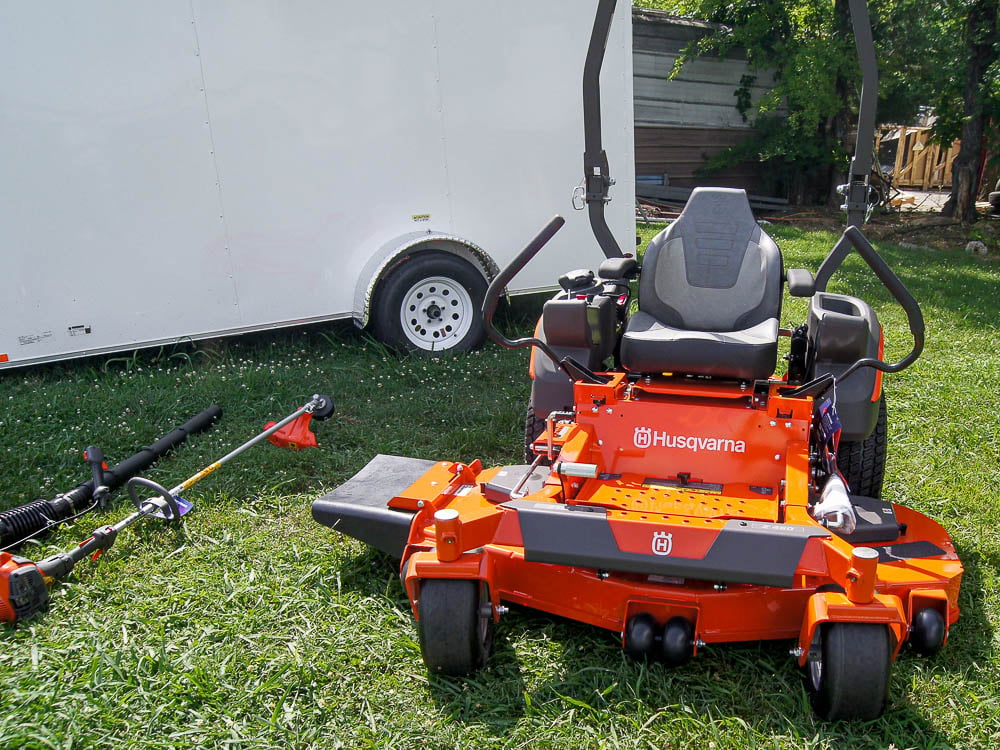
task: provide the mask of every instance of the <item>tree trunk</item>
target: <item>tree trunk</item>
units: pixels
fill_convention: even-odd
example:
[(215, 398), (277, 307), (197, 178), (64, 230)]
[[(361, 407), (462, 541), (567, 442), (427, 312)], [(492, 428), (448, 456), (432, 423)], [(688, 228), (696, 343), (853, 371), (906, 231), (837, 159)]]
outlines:
[(960, 151), (953, 164), (952, 193), (942, 209), (942, 215), (958, 218), (964, 225), (976, 221), (975, 201), (980, 170), (986, 114), (983, 107), (983, 93), (986, 71), (997, 57), (1000, 40), (997, 23), (998, 19), (998, 0), (975, 0), (966, 19), (965, 44), (968, 52), (963, 101), (963, 111), (965, 118), (962, 130)]

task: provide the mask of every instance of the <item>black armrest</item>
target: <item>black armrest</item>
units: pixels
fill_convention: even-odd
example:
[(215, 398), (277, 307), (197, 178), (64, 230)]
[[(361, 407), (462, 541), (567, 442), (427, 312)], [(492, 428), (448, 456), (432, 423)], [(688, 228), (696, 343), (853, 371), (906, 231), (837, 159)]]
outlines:
[(602, 262), (598, 270), (599, 277), (603, 279), (615, 280), (632, 278), (638, 274), (639, 268), (638, 264), (634, 258), (622, 257), (608, 258)]
[(789, 269), (786, 274), (789, 293), (795, 297), (812, 297), (815, 292), (815, 281), (811, 272), (806, 269)]
[(595, 285), (594, 272), (588, 269), (577, 269), (568, 272), (559, 277), (558, 282), (563, 290), (570, 293), (591, 288)]

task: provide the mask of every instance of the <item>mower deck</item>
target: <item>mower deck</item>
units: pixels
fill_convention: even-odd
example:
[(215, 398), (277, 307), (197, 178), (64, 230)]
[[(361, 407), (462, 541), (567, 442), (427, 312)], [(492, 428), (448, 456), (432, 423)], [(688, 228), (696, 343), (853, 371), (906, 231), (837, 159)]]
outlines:
[(400, 511), (390, 507), (387, 500), (406, 493), (406, 489), (431, 468), (435, 462), (418, 459), (379, 454), (351, 479), (331, 492), (313, 502), (312, 511), (314, 519), (347, 535), (356, 538), (396, 558), (401, 557), (409, 536), (413, 513), (409, 511)]
[[(464, 579), (481, 583), (497, 620), (503, 603), (516, 603), (612, 630), (625, 637), (629, 621), (641, 614), (663, 624), (679, 617), (690, 623), (694, 643), (797, 638), (800, 665), (805, 663), (819, 624), (838, 621), (882, 623), (894, 632), (894, 652), (906, 641), (915, 612), (931, 607), (948, 627), (958, 619), (957, 597), (962, 568), (948, 535), (938, 524), (913, 510), (870, 498), (852, 496), (859, 527), (844, 537), (820, 525), (809, 513), (808, 440), (811, 399), (782, 396), (783, 384), (776, 381), (755, 390), (668, 378), (640, 383), (616, 373), (606, 385), (576, 384), (576, 417), (554, 422), (534, 445), (541, 459), (535, 464), (484, 469), (478, 461), (468, 464), (378, 456), (344, 486), (313, 503), (314, 518), (403, 560), (401, 573), (418, 619), (421, 582), (430, 579)], [(672, 425), (670, 435), (647, 425)]]

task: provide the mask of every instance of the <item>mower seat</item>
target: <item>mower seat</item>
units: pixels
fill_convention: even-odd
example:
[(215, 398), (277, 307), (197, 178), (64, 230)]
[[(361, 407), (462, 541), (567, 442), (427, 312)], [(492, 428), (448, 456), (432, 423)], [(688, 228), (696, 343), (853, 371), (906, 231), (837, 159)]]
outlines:
[(744, 190), (716, 188), (695, 188), (679, 218), (651, 242), (644, 257), (640, 278), (638, 312), (631, 316), (622, 338), (621, 362), (631, 372), (693, 374), (745, 380), (767, 378), (774, 372), (777, 356), (777, 342), (783, 280), (782, 259), (777, 246), (755, 221)]

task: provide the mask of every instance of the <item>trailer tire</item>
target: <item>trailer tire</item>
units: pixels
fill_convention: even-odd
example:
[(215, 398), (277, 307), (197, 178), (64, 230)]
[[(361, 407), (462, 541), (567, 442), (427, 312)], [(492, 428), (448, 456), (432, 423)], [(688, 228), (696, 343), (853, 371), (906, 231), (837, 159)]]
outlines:
[(469, 351), (483, 343), (485, 334), (482, 321), (482, 307), (487, 286), (486, 279), (468, 262), (447, 252), (430, 250), (418, 252), (404, 257), (395, 263), (379, 283), (375, 293), (372, 317), (372, 330), (377, 338), (391, 347), (406, 351), (432, 353), (448, 351)]
[(887, 448), (887, 409), (884, 393), (880, 399), (878, 415), (875, 427), (869, 437), (864, 440), (840, 443), (837, 453), (837, 465), (847, 484), (851, 494), (880, 499), (882, 494)]

